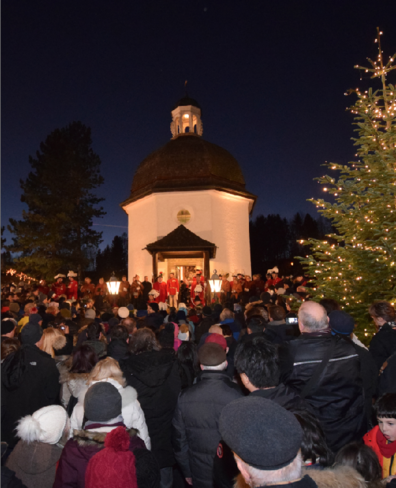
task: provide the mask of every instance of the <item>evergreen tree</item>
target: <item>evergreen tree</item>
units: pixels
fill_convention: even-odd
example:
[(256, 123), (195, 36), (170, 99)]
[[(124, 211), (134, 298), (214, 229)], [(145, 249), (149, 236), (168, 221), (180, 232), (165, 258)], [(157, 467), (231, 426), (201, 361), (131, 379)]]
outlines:
[(372, 74), (372, 78), (379, 78), (382, 86), (374, 92), (371, 88), (363, 93), (358, 89), (349, 91), (356, 94), (357, 99), (351, 110), (355, 117), (356, 131), (358, 135), (354, 140), (357, 147), (357, 160), (346, 165), (331, 163), (326, 164), (327, 168), (336, 172), (335, 176), (325, 176), (317, 179), (324, 186), (323, 190), (334, 196), (331, 202), (320, 199), (311, 201), (319, 208), (319, 212), (332, 222), (336, 232), (329, 233), (327, 240), (309, 239), (312, 251), (308, 258), (302, 260), (308, 274), (314, 277), (314, 292), (317, 299), (325, 296), (338, 300), (344, 309), (353, 315), (359, 326), (358, 331), (368, 339), (373, 330), (369, 324), (368, 307), (374, 300), (385, 300), (396, 303), (396, 118), (396, 88), (386, 80), (387, 74), (395, 68), (392, 57), (385, 64), (381, 49), (379, 30), (377, 39), (379, 50), (378, 60), (374, 61), (369, 60), (371, 68), (356, 67)]
[(27, 204), (28, 210), (23, 212), (23, 220), (11, 219), (8, 228), (15, 236), (11, 245), (7, 246), (8, 251), (19, 253), (16, 264), (21, 270), (37, 277), (53, 278), (57, 272), (73, 269), (80, 274), (87, 264), (87, 251), (91, 248), (96, 248), (101, 241), (101, 233), (92, 230), (92, 219), (105, 215), (102, 208), (97, 206), (104, 199), (96, 197), (94, 190), (104, 182), (100, 172), (100, 157), (92, 151), (91, 130), (79, 122), (73, 122), (66, 127), (54, 130), (40, 145), (35, 157), (28, 157), (32, 170), (26, 179), (19, 182), (23, 191), (21, 201)]
[(98, 274), (108, 280), (112, 274), (113, 271), (120, 280), (122, 275), (127, 274), (128, 260), (127, 248), (128, 242), (127, 234), (124, 233), (120, 236), (115, 236), (111, 245), (106, 246), (103, 251), (98, 251), (96, 258), (96, 270)]

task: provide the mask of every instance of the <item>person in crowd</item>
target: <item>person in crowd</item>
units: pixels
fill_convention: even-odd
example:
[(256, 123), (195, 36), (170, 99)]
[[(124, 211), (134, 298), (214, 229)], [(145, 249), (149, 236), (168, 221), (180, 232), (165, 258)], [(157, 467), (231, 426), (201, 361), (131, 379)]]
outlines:
[(20, 347), (20, 343), (18, 339), (14, 337), (2, 337), (1, 346), (1, 363), (11, 354), (17, 351)]
[[(118, 389), (108, 382), (99, 382), (90, 386), (84, 398), (84, 404), (85, 422), (82, 430), (75, 431), (72, 439), (67, 442), (61, 454), (53, 488), (82, 488), (86, 486), (85, 481), (92, 488), (99, 485), (92, 482), (92, 470), (87, 478), (86, 475), (87, 469), (93, 457), (102, 451), (109, 455), (100, 461), (107, 469), (106, 477), (112, 472), (114, 479), (112, 484), (109, 478), (107, 486), (122, 486), (114, 484), (119, 482), (114, 465), (125, 473), (125, 466), (111, 463), (111, 452), (115, 454), (120, 453), (127, 449), (134, 453), (134, 458), (128, 458), (129, 476), (135, 473), (136, 479), (135, 487), (158, 487), (158, 468), (154, 459), (135, 429), (126, 430), (122, 415), (122, 399)], [(105, 448), (113, 445), (113, 451), (108, 452)], [(124, 432), (130, 437), (124, 441)], [(116, 437), (108, 437), (109, 433)], [(116, 442), (115, 446), (111, 441), (112, 439)]]
[(42, 407), (59, 403), (59, 373), (54, 360), (48, 354), (41, 350), (43, 339), (43, 332), (40, 326), (36, 324), (28, 324), (23, 328), (19, 338), (22, 344), (20, 349), (9, 355), (3, 363), (1, 372), (2, 382), (2, 397), (1, 401), (2, 411), (1, 436), (3, 441), (7, 442), (12, 449), (18, 441), (15, 431), (17, 421), (24, 416), (32, 414)]
[(145, 320), (145, 322), (147, 325), (155, 327), (157, 329), (161, 326), (164, 320), (163, 316), (159, 313), (159, 307), (158, 303), (153, 302), (155, 303), (149, 303), (147, 306), (147, 312), (148, 314)]
[(132, 387), (126, 385), (126, 381), (117, 361), (109, 357), (98, 362), (92, 370), (86, 382), (86, 388), (79, 391), (78, 402), (74, 408), (71, 417), (71, 425), (73, 429), (80, 429), (83, 425), (84, 413), (84, 400), (87, 389), (89, 386), (98, 382), (107, 382), (113, 385), (118, 391), (122, 400), (122, 415), (124, 423), (127, 428), (133, 428), (137, 430), (139, 435), (145, 443), (147, 448), (151, 449), (151, 443), (144, 414), (139, 402), (136, 390)]
[(96, 288), (92, 281), (90, 277), (85, 277), (84, 282), (80, 289), (82, 298), (84, 300), (90, 299), (94, 297)]
[[(316, 484), (308, 475), (302, 476), (302, 461), (300, 449), (303, 436), (302, 430), (297, 420), (293, 414), (271, 401), (263, 398), (255, 397), (249, 395), (233, 401), (224, 407), (220, 415), (219, 428), (222, 439), (232, 451), (240, 473), (235, 486), (241, 486), (260, 487), (270, 485), (274, 488), (282, 488), (286, 486), (294, 488), (317, 488)], [(218, 452), (216, 456), (220, 457), (222, 453)]]
[(310, 404), (321, 423), (330, 449), (336, 451), (347, 443), (359, 439), (364, 434), (366, 427), (365, 399), (360, 372), (360, 364), (359, 357), (352, 344), (332, 335), (329, 326), (329, 320), (325, 309), (319, 303), (308, 301), (302, 304), (298, 312), (299, 326), (301, 334), (297, 339), (288, 342), (281, 350), (281, 381), (295, 389), (306, 402)]
[(15, 472), (17, 477), (25, 484), (27, 488), (52, 488), (54, 482), (57, 464), (61, 455), (64, 446), (69, 438), (70, 428), (70, 421), (64, 408), (59, 405), (51, 405), (42, 408), (30, 415), (24, 417), (19, 420), (17, 426), (16, 431), (19, 441), (8, 458), (6, 464), (7, 467)]
[(198, 350), (198, 357), (202, 371), (199, 381), (191, 387), (183, 390), (179, 398), (173, 421), (173, 442), (176, 458), (186, 480), (188, 484), (201, 487), (212, 487), (212, 475), (214, 458), (220, 439), (220, 434), (218, 430), (218, 424), (222, 408), (233, 400), (240, 397), (241, 393), (236, 384), (231, 381), (224, 371), (227, 367), (226, 353), (222, 347), (215, 343), (206, 343)]
[(365, 394), (367, 419), (369, 425), (371, 425), (372, 411), (372, 400), (376, 392), (378, 373), (374, 359), (366, 348), (360, 346), (353, 341), (353, 332), (355, 325), (353, 317), (342, 310), (334, 310), (328, 315), (330, 327), (333, 335), (337, 335), (352, 345), (359, 356), (360, 362), (360, 374), (363, 382), (363, 386)]
[(278, 305), (273, 305), (268, 307), (269, 322), (266, 328), (268, 331), (272, 331), (281, 337), (282, 342), (293, 339), (294, 332), (291, 324), (287, 324), (285, 319), (287, 313), (283, 307)]
[(69, 271), (68, 275), (67, 275), (69, 279), (69, 283), (67, 287), (67, 298), (77, 300), (78, 296), (78, 283), (75, 278), (77, 277), (77, 273), (73, 272), (74, 271)]
[(34, 313), (37, 313), (37, 309), (36, 305), (32, 302), (28, 302), (24, 307), (24, 316), (19, 320), (18, 325), (18, 332), (20, 332), (23, 328), (29, 321), (29, 316)]
[(109, 335), (110, 342), (107, 347), (107, 353), (108, 357), (112, 357), (117, 361), (128, 358), (129, 352), (129, 343), (130, 339), (128, 330), (125, 325), (117, 325), (111, 328)]
[(195, 331), (195, 339), (197, 343), (199, 343), (202, 336), (208, 332), (210, 327), (215, 324), (215, 320), (212, 314), (212, 309), (208, 306), (204, 306), (202, 310), (202, 319), (200, 323), (196, 326)]
[(181, 390), (193, 385), (195, 378), (197, 377), (200, 370), (199, 365), (197, 347), (195, 343), (188, 341), (183, 341), (180, 345), (177, 350), (177, 360), (179, 368), (179, 372), (181, 380)]
[(129, 337), (129, 341), (131, 341), (132, 338), (134, 333), (137, 329), (137, 323), (136, 319), (131, 317), (126, 317), (128, 318), (123, 319), (120, 324), (127, 328)]
[(105, 339), (101, 325), (93, 320), (88, 326), (85, 331), (86, 335), (86, 340), (82, 343), (88, 345), (94, 349), (96, 353), (99, 358), (105, 357), (107, 352), (107, 347)]
[(238, 340), (242, 328), (241, 326), (235, 319), (234, 313), (230, 310), (228, 308), (224, 308), (221, 313), (220, 316), (220, 324), (227, 324), (230, 328), (235, 339), (236, 340)]
[(376, 335), (372, 338), (369, 349), (377, 365), (378, 371), (387, 359), (396, 352), (396, 315), (395, 308), (389, 303), (385, 301), (380, 301), (372, 304), (369, 309), (369, 313), (373, 320), (377, 330)]
[(1, 324), (1, 341), (2, 341), (6, 338), (14, 338), (16, 333), (17, 323), (15, 319), (10, 317), (6, 317), (2, 319)]
[(293, 409), (304, 408), (305, 404), (296, 391), (280, 382), (280, 374), (278, 350), (276, 346), (267, 341), (264, 337), (256, 336), (249, 340), (239, 343), (236, 349), (234, 359), (235, 363), (235, 367), (239, 374), (242, 383), (252, 396), (259, 396), (271, 400), (287, 409)]
[(387, 393), (396, 393), (396, 380), (395, 382), (396, 374), (396, 352), (393, 355), (389, 357), (387, 361), (383, 364), (380, 371), (380, 375), (378, 380), (377, 393), (377, 398)]
[(173, 349), (161, 349), (152, 330), (145, 328), (137, 330), (131, 346), (131, 354), (128, 359), (120, 361), (120, 366), (128, 384), (137, 390), (139, 398), (146, 420), (151, 441), (152, 451), (160, 467), (161, 479), (161, 488), (171, 488), (173, 481), (173, 467), (175, 460), (171, 442), (171, 426), (177, 399), (181, 389), (181, 384), (178, 365)]
[(178, 341), (180, 341), (179, 346), (181, 342), (190, 340), (190, 330), (187, 324), (184, 324), (180, 325), (180, 328), (176, 323), (175, 326), (175, 332), (177, 327), (178, 331), (177, 338)]
[(375, 409), (378, 425), (368, 432), (363, 439), (365, 444), (372, 448), (377, 456), (382, 469), (382, 477), (388, 481), (396, 478), (396, 393), (387, 393), (378, 399), (375, 405)]
[[(48, 306), (45, 312), (42, 317), (42, 325), (43, 329), (46, 329), (50, 323), (52, 323), (56, 318), (59, 312), (59, 308), (55, 306), (51, 305), (49, 306)], [(31, 321), (30, 317), (28, 321)]]
[(384, 488), (384, 484), (382, 481), (382, 471), (381, 466), (375, 453), (370, 447), (360, 442), (354, 442), (346, 445), (337, 452), (335, 459), (335, 466), (347, 466), (351, 467), (359, 473), (364, 480), (362, 487), (373, 488)]
[(69, 416), (71, 416), (74, 406), (76, 405), (81, 391), (86, 388), (86, 383), (93, 368), (98, 363), (98, 358), (96, 352), (89, 345), (82, 344), (77, 348), (73, 354), (70, 369), (66, 369), (61, 372), (59, 381), (61, 385), (61, 402), (68, 412)]
[(49, 327), (43, 331), (43, 340), (41, 350), (47, 353), (53, 358), (55, 358), (55, 349), (62, 349), (66, 344), (66, 339), (64, 334), (58, 328)]

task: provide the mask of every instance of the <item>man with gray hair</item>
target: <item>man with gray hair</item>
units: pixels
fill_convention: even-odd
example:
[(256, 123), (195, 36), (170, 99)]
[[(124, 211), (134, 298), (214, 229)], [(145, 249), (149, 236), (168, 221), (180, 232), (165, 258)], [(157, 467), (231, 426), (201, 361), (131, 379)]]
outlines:
[(329, 327), (329, 321), (325, 307), (313, 301), (307, 301), (302, 304), (298, 313), (299, 327), (301, 334), (296, 340), (291, 341), (281, 349), (281, 381), (298, 391), (301, 397), (312, 406), (321, 423), (329, 446), (335, 453), (344, 445), (355, 440), (360, 440), (366, 429), (364, 392), (360, 372), (360, 362), (359, 357), (352, 344), (340, 336), (333, 336)]
[(226, 352), (218, 343), (210, 342), (201, 346), (198, 352), (198, 357), (202, 371), (198, 382), (189, 388), (183, 390), (179, 397), (173, 421), (173, 442), (176, 459), (188, 484), (202, 488), (213, 488), (213, 464), (220, 438), (218, 424), (221, 412), (224, 406), (242, 395), (237, 385), (231, 381), (225, 371), (227, 367)]

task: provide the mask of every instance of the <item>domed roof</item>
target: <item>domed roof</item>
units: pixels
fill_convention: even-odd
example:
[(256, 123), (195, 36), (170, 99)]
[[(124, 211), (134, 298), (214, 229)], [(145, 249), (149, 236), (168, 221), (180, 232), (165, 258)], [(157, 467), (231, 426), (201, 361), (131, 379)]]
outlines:
[(199, 104), (196, 100), (191, 98), (186, 95), (182, 98), (173, 106), (172, 110), (173, 110), (180, 106), (186, 106), (191, 105), (201, 109), (200, 105)]
[(209, 142), (196, 135), (188, 134), (181, 134), (145, 158), (137, 169), (133, 179), (130, 197), (120, 205), (123, 206), (155, 192), (200, 190), (209, 189), (216, 189), (251, 198), (255, 200), (255, 196), (246, 191), (244, 178), (240, 166), (234, 157), (226, 150), (215, 144)]

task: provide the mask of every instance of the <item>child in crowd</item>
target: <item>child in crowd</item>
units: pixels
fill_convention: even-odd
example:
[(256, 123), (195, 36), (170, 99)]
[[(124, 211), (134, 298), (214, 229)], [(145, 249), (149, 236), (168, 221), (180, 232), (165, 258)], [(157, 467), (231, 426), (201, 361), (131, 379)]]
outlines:
[(390, 481), (396, 477), (396, 393), (387, 393), (378, 399), (375, 405), (375, 411), (378, 422), (378, 425), (368, 432), (364, 437), (365, 444), (371, 447), (377, 455), (382, 469), (382, 475), (385, 480)]

